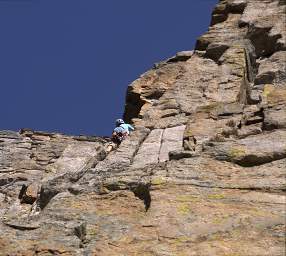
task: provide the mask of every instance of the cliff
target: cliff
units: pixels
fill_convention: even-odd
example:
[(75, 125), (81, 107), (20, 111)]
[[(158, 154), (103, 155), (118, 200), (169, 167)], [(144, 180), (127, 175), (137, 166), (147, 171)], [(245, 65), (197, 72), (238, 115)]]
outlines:
[(286, 39), (285, 24), (286, 2), (282, 0), (221, 0), (213, 10), (211, 24), (208, 31), (198, 39), (194, 51), (184, 51), (156, 65), (128, 87), (124, 118), (134, 124), (137, 130), (116, 149), (108, 154), (105, 149), (108, 142), (106, 138), (80, 136), (68, 136), (28, 130), (0, 132), (0, 255), (18, 256), (23, 255), (183, 255), (234, 255), (238, 256), (263, 255), (285, 255), (286, 125)]

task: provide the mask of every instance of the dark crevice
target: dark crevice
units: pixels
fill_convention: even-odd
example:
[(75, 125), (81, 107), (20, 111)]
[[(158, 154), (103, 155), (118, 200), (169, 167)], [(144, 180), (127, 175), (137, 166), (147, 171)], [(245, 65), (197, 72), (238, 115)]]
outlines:
[(226, 112), (224, 113), (222, 113), (218, 114), (218, 117), (225, 117), (234, 116), (236, 113), (227, 112), (229, 113)]
[(39, 209), (44, 209), (53, 197), (55, 197), (60, 191), (53, 189), (52, 190), (50, 186), (49, 189), (48, 189), (43, 186), (42, 187), (40, 193), (40, 195), (36, 202), (37, 202), (37, 205), (41, 208)]
[(32, 195), (27, 194), (27, 191), (29, 186), (25, 184), (23, 184), (19, 194), (18, 196), (18, 200), (19, 199), (21, 203), (31, 204), (32, 205), (36, 200), (36, 195), (32, 196)]
[(5, 224), (5, 225), (18, 230), (25, 231), (38, 229), (40, 227), (37, 225), (33, 226), (25, 225), (10, 223), (4, 221), (1, 223)]
[(178, 55), (174, 57), (167, 60), (167, 63), (173, 63), (180, 62), (180, 61), (184, 62), (190, 59), (191, 57), (192, 56), (184, 55)]
[[(160, 91), (157, 87), (156, 89), (151, 91), (144, 95), (146, 99), (152, 100), (153, 99), (157, 100), (163, 96), (163, 95), (166, 91), (166, 89), (161, 89)], [(153, 86), (156, 87), (156, 86), (157, 85)]]
[(259, 112), (256, 112), (254, 117), (255, 118), (251, 119), (252, 118), (245, 120), (244, 126), (245, 124), (246, 126), (255, 124), (259, 123), (263, 123), (264, 121), (264, 113), (262, 108)]
[(237, 14), (242, 14), (244, 11), (247, 5), (247, 3), (245, 2), (240, 2), (236, 3), (233, 3), (229, 4), (228, 2), (226, 9), (228, 13)]
[(275, 72), (273, 71), (268, 71), (263, 74), (259, 75), (259, 77), (256, 77), (254, 81), (255, 86), (256, 85), (263, 84), (272, 84), (275, 78)]
[(204, 57), (209, 58), (216, 62), (216, 63), (220, 64), (222, 63), (218, 63), (218, 61), (222, 55), (226, 52), (227, 49), (229, 49), (229, 45), (222, 44), (218, 44), (213, 43), (209, 44), (206, 50)]
[(126, 104), (124, 113), (123, 117), (126, 122), (131, 123), (131, 119), (134, 118), (138, 118), (142, 107), (145, 103), (140, 96), (140, 94), (134, 92), (132, 87), (130, 85), (127, 90), (126, 99)]
[(159, 156), (160, 158), (160, 153), (162, 148), (164, 135), (166, 129), (164, 129), (161, 135), (160, 142), (159, 154), (158, 155), (157, 161), (159, 164), (160, 161)]
[(272, 156), (268, 156), (260, 157), (256, 155), (249, 155), (245, 156), (241, 159), (233, 161), (234, 162), (239, 165), (243, 167), (250, 167), (262, 165), (268, 163), (282, 159), (286, 158), (286, 154), (282, 152), (278, 153), (274, 153)]
[(21, 199), (24, 195), (26, 191), (28, 186), (24, 184), (23, 184), (19, 193), (18, 198), (19, 199)]
[(251, 120), (247, 120), (245, 124), (246, 126), (255, 124), (263, 122), (263, 118), (262, 117), (260, 118)]
[(276, 189), (274, 189), (270, 187), (261, 187), (263, 188), (255, 187), (230, 187), (224, 186), (226, 187), (220, 186), (205, 185), (201, 184), (190, 184), (188, 185), (202, 188), (221, 189), (233, 190), (250, 191), (262, 192), (264, 193), (279, 194), (284, 193), (286, 190), (286, 188)]
[(255, 48), (254, 47), (250, 41), (249, 42), (246, 46), (244, 50), (245, 57), (246, 63), (246, 72), (248, 81), (252, 83), (253, 82), (258, 70), (258, 66), (256, 62)]
[(151, 184), (146, 184), (140, 183), (141, 184), (137, 184), (137, 186), (132, 188), (131, 189), (135, 196), (144, 201), (145, 208), (146, 212), (147, 212), (151, 205), (150, 185)]
[(241, 82), (240, 91), (238, 97), (239, 102), (242, 104), (247, 104), (247, 100), (249, 93), (249, 82), (247, 76), (247, 70), (244, 70), (243, 74), (243, 78)]
[(234, 2), (229, 3), (227, 2), (221, 1), (223, 2), (218, 3), (212, 13), (211, 21), (210, 26), (212, 26), (218, 23), (220, 23), (226, 21), (228, 17), (228, 14), (241, 14), (243, 13), (245, 8), (246, 8), (247, 3), (243, 2), (234, 3)]
[(16, 182), (15, 178), (9, 177), (5, 178), (7, 177), (0, 179), (0, 187), (5, 186), (9, 185), (8, 186), (11, 184), (14, 184)]
[(280, 34), (272, 35), (270, 33), (270, 29), (271, 31), (272, 27), (256, 27), (253, 25), (249, 25), (248, 28), (247, 38), (249, 38), (255, 48), (257, 58), (262, 57), (266, 57), (270, 56), (275, 52), (281, 49), (281, 45), (277, 42), (279, 38), (280, 40), (281, 36)]
[(80, 243), (79, 247), (82, 248), (83, 248), (85, 243), (86, 243), (86, 226), (87, 226), (85, 222), (83, 223), (81, 223), (78, 227), (77, 225), (74, 229), (74, 235), (75, 235), (80, 239)]

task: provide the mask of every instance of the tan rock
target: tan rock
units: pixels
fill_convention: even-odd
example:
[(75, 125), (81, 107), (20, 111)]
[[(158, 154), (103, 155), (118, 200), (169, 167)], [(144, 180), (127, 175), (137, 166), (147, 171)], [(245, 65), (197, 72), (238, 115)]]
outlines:
[(38, 196), (38, 191), (39, 193), (40, 188), (39, 184), (35, 183), (33, 183), (31, 184), (25, 188), (24, 186), (23, 190), (24, 188), (23, 194), (20, 199), (21, 199), (21, 203), (33, 204), (36, 200)]
[(221, 0), (214, 9), (210, 29), (199, 38), (194, 51), (185, 51), (154, 65), (152, 69), (143, 74), (128, 87), (124, 118), (135, 125), (135, 131), (114, 150), (107, 154), (104, 148), (110, 140), (93, 136), (69, 136), (23, 129), (19, 132), (0, 131), (0, 229), (0, 255), (155, 255), (244, 255), (285, 255), (285, 169), (286, 162), (285, 108), (286, 104), (285, 85), (285, 0)]

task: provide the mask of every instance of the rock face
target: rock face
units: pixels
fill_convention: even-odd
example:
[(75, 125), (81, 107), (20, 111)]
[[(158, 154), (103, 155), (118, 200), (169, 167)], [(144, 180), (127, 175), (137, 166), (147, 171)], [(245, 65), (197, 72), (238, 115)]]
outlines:
[(134, 124), (137, 129), (116, 150), (108, 154), (105, 150), (107, 140), (99, 137), (69, 136), (24, 130), (18, 132), (0, 131), (0, 255), (20, 256), (25, 255), (184, 255), (242, 255), (285, 255), (286, 125), (286, 42), (285, 22), (286, 2), (279, 0), (221, 0), (213, 11), (211, 25), (208, 32), (198, 39), (194, 51), (184, 51), (156, 65), (128, 86), (124, 118)]

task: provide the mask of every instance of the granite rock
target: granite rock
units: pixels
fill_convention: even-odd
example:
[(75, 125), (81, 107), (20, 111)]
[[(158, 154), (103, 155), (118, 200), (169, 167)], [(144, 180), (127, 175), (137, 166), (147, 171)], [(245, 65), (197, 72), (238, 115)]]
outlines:
[(198, 39), (194, 51), (183, 51), (157, 64), (128, 86), (124, 118), (135, 126), (135, 131), (113, 152), (105, 152), (110, 139), (93, 136), (72, 136), (23, 129), (18, 132), (0, 130), (0, 256), (51, 255), (171, 255), (242, 255), (285, 255), (285, 203), (286, 179), (285, 175), (286, 143), (285, 22), (285, 0), (220, 0), (213, 12), (209, 30)]

